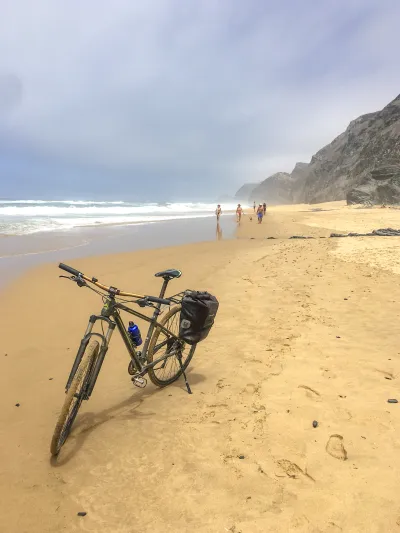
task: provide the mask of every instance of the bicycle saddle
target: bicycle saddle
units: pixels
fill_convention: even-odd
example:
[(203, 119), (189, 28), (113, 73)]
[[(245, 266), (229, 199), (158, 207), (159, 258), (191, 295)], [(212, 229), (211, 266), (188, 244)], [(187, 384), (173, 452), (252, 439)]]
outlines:
[(170, 280), (174, 278), (178, 278), (181, 277), (182, 273), (180, 270), (176, 269), (168, 269), (163, 271), (162, 271), (155, 274), (155, 277), (161, 277), (165, 280)]

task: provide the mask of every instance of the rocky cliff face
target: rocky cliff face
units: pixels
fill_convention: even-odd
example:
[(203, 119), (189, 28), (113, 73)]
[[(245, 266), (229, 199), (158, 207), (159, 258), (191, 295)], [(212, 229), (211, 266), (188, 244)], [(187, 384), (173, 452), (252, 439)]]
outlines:
[(347, 194), (347, 204), (353, 204), (369, 203), (376, 204), (387, 204), (400, 203), (400, 165), (388, 165), (379, 167), (367, 173), (362, 180), (360, 184), (350, 190)]
[(346, 131), (314, 155), (309, 164), (299, 163), (290, 175), (285, 174), (285, 179), (277, 179), (275, 175), (268, 178), (257, 187), (250, 196), (257, 192), (264, 196), (267, 203), (314, 203), (346, 199), (350, 203), (368, 202), (381, 203), (383, 198), (386, 203), (400, 203), (400, 175), (398, 169), (400, 165), (400, 95), (381, 111), (364, 115), (351, 122)]
[(283, 173), (277, 173), (273, 175), (254, 188), (250, 196), (249, 201), (256, 201), (257, 204), (265, 202), (269, 205), (285, 204), (292, 203), (292, 180), (290, 174), (281, 172)]
[(244, 184), (235, 194), (235, 199), (240, 202), (247, 202), (251, 200), (250, 198), (252, 191), (259, 185), (255, 183)]

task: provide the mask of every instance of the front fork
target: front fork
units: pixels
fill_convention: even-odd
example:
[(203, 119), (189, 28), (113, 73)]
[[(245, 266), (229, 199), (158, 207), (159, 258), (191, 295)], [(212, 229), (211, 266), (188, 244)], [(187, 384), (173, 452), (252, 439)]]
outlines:
[[(81, 361), (84, 353), (91, 337), (98, 336), (101, 340), (101, 347), (93, 369), (91, 373), (91, 377), (86, 395), (88, 399), (93, 389), (105, 357), (112, 334), (116, 326), (115, 322), (106, 317), (98, 315), (91, 315), (87, 328), (81, 342), (65, 387), (67, 393)], [(108, 329), (105, 335), (98, 333), (92, 333), (93, 326), (97, 320), (105, 320), (108, 324)]]

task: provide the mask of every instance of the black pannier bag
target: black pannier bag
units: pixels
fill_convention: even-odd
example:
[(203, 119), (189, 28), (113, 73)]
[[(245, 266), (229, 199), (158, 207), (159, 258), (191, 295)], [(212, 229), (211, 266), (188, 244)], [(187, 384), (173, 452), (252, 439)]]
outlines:
[(193, 291), (187, 291), (181, 302), (182, 307), (180, 317), (180, 323), (179, 336), (187, 343), (191, 345), (195, 344), (205, 339), (208, 335), (214, 323), (215, 317), (218, 311), (219, 303), (216, 297), (207, 292)]

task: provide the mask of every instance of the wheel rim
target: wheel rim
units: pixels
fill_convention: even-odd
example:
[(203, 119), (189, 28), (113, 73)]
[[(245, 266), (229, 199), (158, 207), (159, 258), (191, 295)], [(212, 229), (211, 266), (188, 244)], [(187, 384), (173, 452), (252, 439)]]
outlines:
[[(182, 366), (184, 366), (186, 361), (190, 354), (191, 346), (187, 344), (183, 341), (160, 330), (153, 352), (153, 361), (169, 353), (173, 352), (176, 354), (156, 364), (153, 368), (154, 376), (161, 382), (165, 382), (170, 380), (180, 372), (179, 355), (181, 359)], [(167, 319), (167, 321), (162, 325), (167, 329), (175, 336), (179, 336), (180, 310)]]

